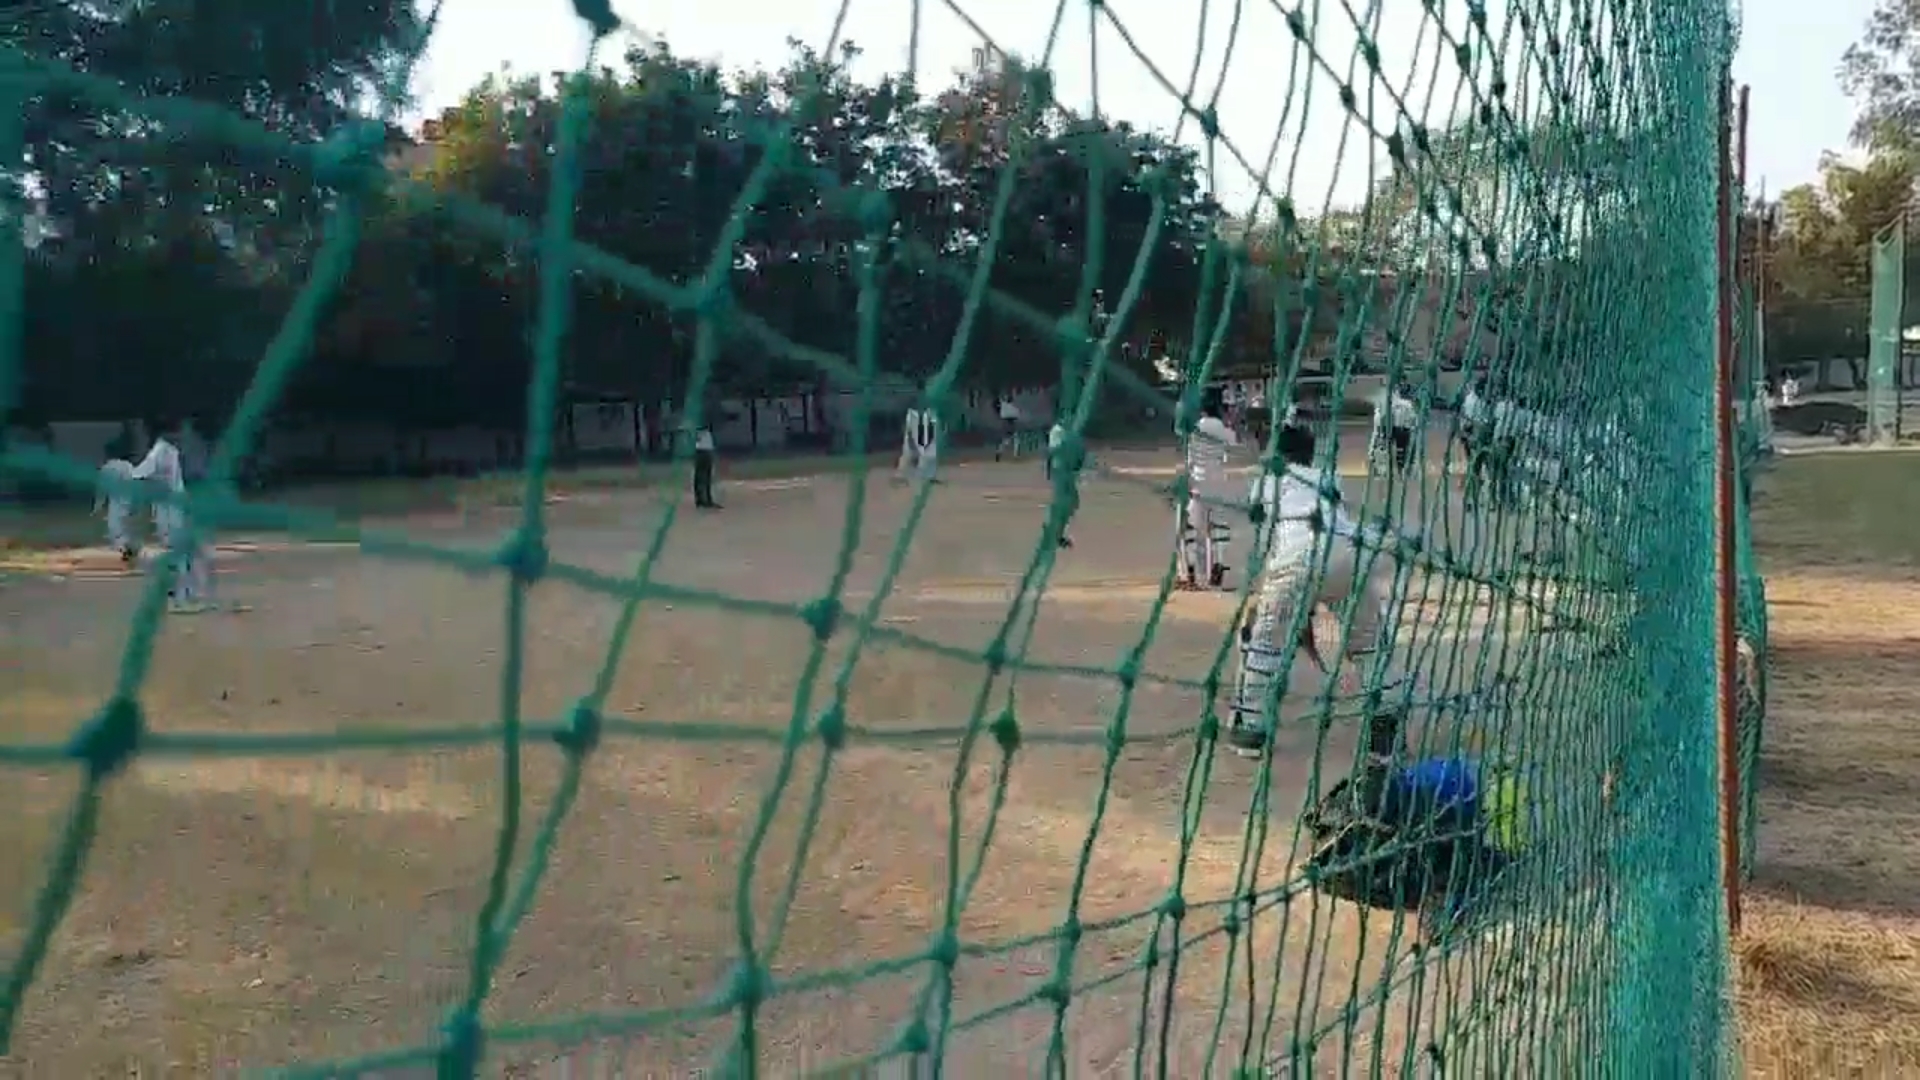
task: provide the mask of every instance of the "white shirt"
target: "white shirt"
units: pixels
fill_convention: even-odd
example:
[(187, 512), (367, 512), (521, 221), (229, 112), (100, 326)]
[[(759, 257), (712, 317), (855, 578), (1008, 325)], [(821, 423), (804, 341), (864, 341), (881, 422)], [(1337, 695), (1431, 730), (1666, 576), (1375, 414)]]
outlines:
[[(173, 495), (185, 492), (184, 476), (179, 450), (165, 437), (156, 438), (143, 460), (132, 468), (133, 479), (157, 482)], [(153, 506), (153, 520), (164, 542), (184, 522), (184, 511), (180, 506), (157, 501)]]
[(1385, 426), (1389, 423), (1396, 428), (1412, 428), (1418, 423), (1418, 410), (1412, 401), (1398, 393), (1383, 390), (1374, 402), (1374, 418), (1376, 426)]
[(1333, 535), (1349, 537), (1358, 535), (1358, 527), (1336, 499), (1329, 498), (1329, 490), (1337, 493), (1338, 488), (1322, 469), (1288, 464), (1281, 472), (1264, 474), (1255, 481), (1249, 496), (1249, 503), (1263, 507), (1271, 536), (1268, 559), (1269, 566), (1287, 565), (1311, 556), (1319, 542), (1312, 525), (1316, 516)]
[(906, 413), (904, 424), (905, 428), (905, 437), (908, 443), (922, 449), (931, 449), (936, 443), (938, 422), (936, 413), (931, 409), (909, 408)]
[(155, 440), (143, 460), (132, 468), (132, 479), (156, 481), (172, 494), (185, 492), (185, 485), (180, 452), (168, 438), (160, 437)]
[(1228, 456), (1228, 448), (1237, 445), (1237, 436), (1218, 418), (1204, 415), (1198, 422), (1187, 443), (1186, 462), (1187, 475), (1193, 492), (1203, 492), (1224, 480)]
[(1458, 411), (1462, 417), (1471, 423), (1484, 423), (1488, 418), (1489, 409), (1485, 399), (1475, 390), (1470, 389), (1465, 396)]
[(712, 452), (715, 448), (714, 438), (710, 428), (703, 426), (695, 430), (693, 437), (693, 446), (696, 451)]
[(1058, 449), (1064, 441), (1066, 434), (1066, 429), (1063, 423), (1055, 422), (1050, 429), (1048, 439), (1048, 445), (1050, 449)]
[(1004, 421), (1018, 421), (1021, 416), (1021, 411), (1010, 397), (999, 402), (998, 415)]

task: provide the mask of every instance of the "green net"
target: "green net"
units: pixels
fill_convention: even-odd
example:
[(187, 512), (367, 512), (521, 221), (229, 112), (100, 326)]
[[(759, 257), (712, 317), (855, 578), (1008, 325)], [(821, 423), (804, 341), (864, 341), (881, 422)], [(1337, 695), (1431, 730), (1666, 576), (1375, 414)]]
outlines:
[(1895, 221), (1875, 236), (1870, 255), (1871, 266), (1870, 333), (1867, 375), (1867, 438), (1877, 444), (1893, 444), (1900, 436), (1900, 409), (1898, 372), (1903, 348), (1906, 248), (1905, 221)]
[[(198, 731), (173, 729), (142, 709), (166, 608), (163, 574), (144, 584), (117, 682), (67, 741), (0, 746), (13, 769), (75, 768), (83, 778), (0, 986), (0, 1035), (19, 1031), (88, 870), (107, 792), (136, 760), (498, 748), (501, 819), (461, 985), (437, 1032), (300, 1072), (344, 1076), (429, 1066), (450, 1077), (538, 1059), (543, 1048), (605, 1042), (615, 1071), (720, 1065), (730, 1073), (1005, 1062), (989, 1044), (1038, 1024), (1036, 1070), (1304, 1076), (1315, 1071), (1716, 1074), (1728, 1063), (1727, 954), (1718, 888), (1713, 575), (1716, 101), (1732, 42), (1725, 5), (1699, 0), (1571, 3), (1286, 9), (1280, 42), (1226, 44), (1227, 66), (1256, 69), (1287, 115), (1280, 132), (1228, 132), (1200, 75), (1156, 74), (1214, 177), (1241, 171), (1259, 193), (1243, 216), (1204, 215), (1180, 401), (1164, 398), (1123, 338), (1165, 285), (1163, 238), (1182, 178), (1107, 143), (1097, 77), (1086, 106), (1056, 106), (1052, 73), (1074, 15), (1094, 74), (1115, 49), (1146, 58), (1112, 7), (1062, 4), (1047, 50), (1008, 70), (1019, 132), (966, 243), (936, 243), (908, 228), (886, 168), (839, 170), (808, 158), (793, 131), (827, 86), (805, 86), (706, 140), (756, 151), (701, 264), (668, 276), (581, 242), (585, 149), (601, 137), (599, 82), (568, 79), (550, 144), (552, 186), (530, 218), (386, 170), (382, 124), (350, 123), (305, 141), (196, 100), (193, 78), (172, 95), (137, 93), (28, 39), (0, 51), (0, 142), (10, 164), (0, 263), (0, 414), (14, 407), (34, 360), (23, 345), (31, 145), (46, 145), (21, 119), (49, 101), (136, 116), (209, 164), (244, 156), (290, 164), (315, 182), (323, 229), (293, 300), (184, 502), (193, 531), (260, 529), (339, 537), (329, 515), (241, 501), (233, 477), (310, 354), (376, 204), (403, 204), (439, 229), (480, 237), (525, 259), (536, 295), (520, 525), (490, 551), (367, 529), (352, 534), (364, 559), (410, 561), (503, 580), (507, 632), (499, 719), (459, 730)], [(947, 411), (981, 383), (973, 340), (990, 325), (1054, 351), (1065, 435), (1006, 600), (985, 644), (957, 647), (881, 617), (890, 592), (926, 536), (934, 485), (914, 487), (864, 598), (848, 585), (874, 496), (865, 468), (852, 470), (837, 569), (800, 601), (668, 583), (653, 572), (678, 516), (669, 505), (622, 573), (562, 558), (548, 507), (576, 277), (600, 281), (692, 328), (686, 400), (695, 419), (735, 358), (754, 354), (858, 390), (850, 453), (863, 456), (881, 389), (911, 382), (916, 401)], [(1267, 581), (1247, 573), (1216, 615), (1211, 660), (1157, 671), (1148, 654), (1182, 605), (1175, 557), (1146, 567), (1155, 595), (1122, 648), (1060, 660), (1038, 655), (1039, 610), (1068, 555), (1055, 542), (1095, 492), (1151, 504), (1156, 523), (1189, 493), (1108, 467), (1084, 436), (1115, 413), (1151, 409), (1191, 433), (1205, 383), (1232, 361), (1271, 371), (1273, 404), (1293, 400), (1309, 362), (1331, 375), (1322, 445), (1341, 441), (1341, 403), (1388, 383), (1409, 385), (1423, 432), (1404, 471), (1377, 461), (1343, 499), (1363, 528), (1314, 549), (1390, 594), (1377, 651), (1334, 666), (1321, 694), (1285, 692), (1285, 672), (1258, 703), (1268, 753), (1239, 777), (1214, 755), (1246, 655), (1237, 631), (1271, 605)], [(775, 744), (777, 768), (754, 803), (725, 942), (727, 974), (651, 1008), (573, 1016), (493, 1010), (516, 933), (545, 894), (585, 887), (553, 873), (592, 761), (616, 744), (732, 740)], [(941, 746), (952, 812), (921, 823), (939, 913), (916, 949), (834, 963), (779, 958), (813, 876), (809, 844), (846, 756), (869, 744)], [(608, 694), (644, 611), (668, 604), (804, 626), (809, 650), (779, 728), (619, 715)], [(1058, 851), (1073, 880), (1046, 933), (1008, 936), (969, 916), (994, 853), (1029, 823), (1003, 816), (1016, 766), (1053, 744), (1094, 754), (1086, 834)], [(853, 302), (839, 349), (802, 343), (735, 301), (730, 286), (756, 219), (799, 176), (813, 215), (835, 223)], [(619, 609), (597, 678), (563, 716), (522, 716), (532, 589), (544, 581), (612, 599)], [(1121, 829), (1122, 763), (1150, 743), (1188, 755), (1169, 865), (1117, 903), (1100, 881), (1096, 847)], [(1081, 183), (1075, 290), (1029, 292), (996, 252), (1034, 226), (1011, 210), (1043, 151)], [(884, 646), (967, 664), (969, 714), (862, 719), (849, 705), (857, 669)], [(792, 1056), (765, 1029), (787, 1000), (828, 993), (819, 1024), (849, 1023), (830, 994), (899, 979), (880, 1034), (821, 1058)], [(1383, 160), (1364, 208), (1337, 208), (1299, 179), (1299, 115), (1337, 118), (1347, 158)], [(957, 305), (944, 355), (903, 373), (883, 331), (888, 283), (904, 275)], [(1052, 676), (1101, 682), (1103, 712), (1089, 729), (1048, 731), (1014, 689)], [(7, 473), (93, 486), (93, 465), (16, 444), (0, 460)], [(984, 998), (963, 991), (975, 970), (1034, 956), (1032, 978)], [(718, 1018), (732, 1026), (685, 1060), (640, 1043)], [(1250, 568), (1271, 561), (1277, 530), (1244, 500), (1201, 494), (1254, 527)], [(558, 753), (561, 776), (536, 815), (522, 757)], [(1403, 720), (1386, 768), (1353, 748), (1383, 715)], [(1154, 687), (1186, 689), (1204, 700), (1177, 724), (1153, 723)], [(1144, 235), (1108, 234), (1108, 216), (1122, 196), (1151, 205)], [(652, 169), (704, 168), (712, 150), (667, 140)], [(1463, 366), (1496, 411), (1464, 439)], [(959, 812), (981, 762), (989, 763), (984, 824)], [(1235, 326), (1253, 310), (1268, 321), (1252, 355), (1235, 355)], [(1384, 785), (1411, 792), (1396, 812), (1356, 796)], [(793, 832), (789, 866), (763, 852), (777, 826)], [(597, 36), (616, 29), (606, 7), (578, 2)], [(1097, 935), (1128, 943), (1115, 963), (1088, 954)], [(1118, 1041), (1087, 1028), (1089, 1013), (1120, 1018)], [(1360, 605), (1335, 604), (1345, 641)], [(1385, 60), (1390, 20), (1407, 65)], [(1282, 433), (1272, 429), (1259, 458), (1275, 463)], [(1231, 872), (1198, 874), (1201, 848)], [(1414, 776), (1454, 776), (1449, 797)], [(635, 905), (676, 902), (629, 888)]]

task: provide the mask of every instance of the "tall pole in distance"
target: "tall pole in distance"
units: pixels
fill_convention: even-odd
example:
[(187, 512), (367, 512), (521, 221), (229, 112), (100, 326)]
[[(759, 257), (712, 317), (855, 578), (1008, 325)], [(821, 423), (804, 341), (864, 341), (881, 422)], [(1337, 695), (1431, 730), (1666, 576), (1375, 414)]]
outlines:
[[(1735, 344), (1733, 312), (1738, 295), (1734, 226), (1735, 203), (1745, 171), (1747, 92), (1743, 86), (1735, 113), (1730, 73), (1722, 80), (1720, 100), (1718, 204), (1717, 343), (1715, 397), (1716, 510), (1717, 720), (1720, 773), (1722, 881), (1730, 933), (1738, 935), (1741, 924), (1741, 825), (1743, 817), (1739, 746), (1736, 511)], [(1733, 142), (1737, 126), (1740, 160), (1736, 166)]]

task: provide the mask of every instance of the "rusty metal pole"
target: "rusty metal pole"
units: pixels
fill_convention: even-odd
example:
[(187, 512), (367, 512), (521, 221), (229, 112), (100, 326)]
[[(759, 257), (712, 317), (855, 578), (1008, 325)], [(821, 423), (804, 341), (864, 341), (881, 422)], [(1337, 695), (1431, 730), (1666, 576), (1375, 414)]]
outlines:
[[(1715, 395), (1716, 518), (1717, 697), (1721, 816), (1722, 880), (1730, 932), (1737, 935), (1741, 927), (1741, 794), (1738, 686), (1736, 463), (1734, 306), (1737, 296), (1734, 220), (1737, 185), (1744, 182), (1747, 94), (1743, 87), (1735, 114), (1730, 73), (1721, 82), (1719, 143), (1717, 309), (1717, 345)], [(1736, 163), (1733, 144), (1737, 127), (1740, 158)]]

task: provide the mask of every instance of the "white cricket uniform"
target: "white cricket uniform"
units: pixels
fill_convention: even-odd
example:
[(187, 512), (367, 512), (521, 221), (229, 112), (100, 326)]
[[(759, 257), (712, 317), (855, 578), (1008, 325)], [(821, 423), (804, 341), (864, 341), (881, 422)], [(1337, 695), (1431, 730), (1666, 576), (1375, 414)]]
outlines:
[(1064, 424), (1056, 421), (1049, 429), (1047, 447), (1047, 452), (1044, 470), (1046, 476), (1050, 479), (1053, 471), (1055, 458), (1066, 437), (1067, 430)]
[[(1418, 424), (1418, 408), (1412, 401), (1396, 391), (1383, 389), (1375, 398), (1373, 405), (1372, 450), (1377, 453), (1394, 454), (1392, 443), (1396, 440), (1405, 440), (1408, 449), (1402, 452), (1410, 460), (1412, 431)], [(1403, 458), (1395, 457), (1394, 461), (1397, 465)]]
[(1490, 409), (1485, 399), (1475, 390), (1469, 389), (1462, 402), (1459, 410), (1460, 418), (1469, 424), (1476, 425), (1490, 422)]
[(1017, 454), (1019, 447), (1018, 432), (1022, 415), (1021, 411), (1009, 396), (1001, 399), (997, 402), (997, 414), (1000, 424), (999, 440), (996, 451), (996, 461), (1004, 454)]
[(1182, 553), (1184, 568), (1192, 581), (1212, 584), (1216, 566), (1224, 565), (1225, 519), (1215, 511), (1217, 503), (1225, 498), (1226, 476), (1229, 449), (1237, 444), (1236, 436), (1219, 417), (1202, 416), (1187, 441), (1185, 471), (1189, 484), (1187, 501), (1176, 516), (1176, 543)]
[(1261, 476), (1250, 491), (1250, 503), (1263, 507), (1268, 550), (1250, 626), (1242, 636), (1239, 669), (1232, 706), (1233, 726), (1264, 729), (1265, 704), (1276, 683), (1296, 648), (1300, 631), (1310, 628), (1313, 608), (1323, 603), (1340, 615), (1346, 626), (1346, 654), (1354, 656), (1385, 652), (1393, 596), (1391, 563), (1362, 549), (1367, 533), (1342, 509), (1334, 479), (1323, 470), (1288, 464), (1281, 473)]
[(903, 444), (898, 470), (902, 475), (911, 467), (916, 477), (931, 480), (937, 464), (938, 448), (938, 418), (936, 412), (929, 408), (914, 407), (907, 410), (904, 422)]
[(1376, 435), (1382, 434), (1389, 429), (1411, 429), (1418, 425), (1418, 408), (1410, 399), (1396, 392), (1382, 391), (1375, 399), (1373, 405), (1373, 422)]
[[(135, 550), (130, 524), (134, 496), (127, 489), (136, 482), (133, 463), (115, 458), (104, 463), (99, 472), (100, 481), (94, 505), (94, 514), (104, 514), (108, 545), (118, 552), (125, 554)], [(119, 490), (113, 489), (117, 483)]]
[[(202, 539), (196, 538), (191, 547), (184, 550), (178, 548), (187, 524), (184, 508), (172, 502), (157, 502), (154, 507), (154, 520), (159, 540), (169, 550), (173, 571), (170, 595), (177, 604), (196, 604), (208, 599), (211, 585), (211, 560)], [(178, 448), (166, 437), (156, 438), (144, 459), (133, 468), (133, 479), (154, 482), (176, 497), (186, 491), (183, 465)]]

